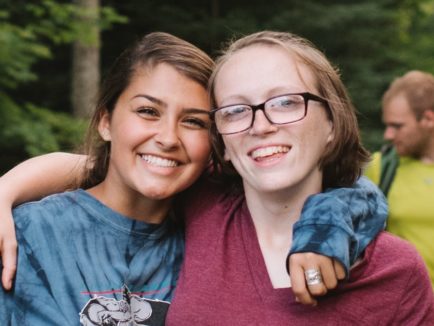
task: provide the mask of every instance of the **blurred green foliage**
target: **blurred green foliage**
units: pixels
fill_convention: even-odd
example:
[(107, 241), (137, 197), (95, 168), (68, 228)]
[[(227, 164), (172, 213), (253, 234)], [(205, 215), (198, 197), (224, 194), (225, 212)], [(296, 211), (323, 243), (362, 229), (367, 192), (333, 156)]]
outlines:
[[(29, 157), (49, 152), (63, 150), (71, 151), (75, 149), (82, 139), (86, 126), (86, 122), (75, 119), (67, 113), (56, 112), (55, 108), (45, 108), (35, 103), (27, 101), (25, 92), (21, 92), (21, 85), (38, 80), (38, 73), (34, 70), (34, 66), (38, 61), (54, 58), (52, 48), (57, 45), (70, 43), (78, 39), (88, 42), (94, 41), (85, 39), (87, 34), (83, 24), (77, 24), (74, 16), (87, 14), (73, 4), (50, 0), (44, 0), (33, 3), (23, 2), (6, 3), (0, 10), (0, 146), (2, 153), (2, 158), (0, 162), (0, 173), (4, 172), (17, 163)], [(112, 8), (103, 8), (101, 15), (101, 28), (109, 28), (113, 23), (126, 21), (125, 17), (118, 15)]]
[(86, 122), (72, 118), (69, 114), (53, 112), (47, 109), (37, 107), (32, 104), (27, 104), (23, 106), (18, 106), (9, 96), (4, 93), (0, 92), (0, 145), (2, 152), (1, 168), (3, 173), (9, 167), (31, 156), (39, 155), (44, 153), (62, 150), (73, 151), (77, 145), (81, 142), (86, 126)]
[[(208, 0), (150, 0), (146, 1), (132, 0), (126, 1), (104, 0), (99, 25), (104, 31), (102, 35), (102, 70), (103, 74), (122, 50), (144, 34), (154, 31), (165, 31), (186, 39), (215, 56), (224, 42), (231, 38), (264, 29), (270, 29), (294, 32), (307, 38), (317, 45), (339, 69), (359, 113), (359, 119), (365, 144), (373, 151), (382, 145), (381, 96), (393, 78), (410, 69), (419, 69), (434, 73), (434, 0)], [(96, 13), (80, 11), (74, 4), (67, 0), (13, 1), (0, 0), (0, 148), (2, 152), (0, 173), (26, 157), (54, 150), (71, 150), (79, 141), (84, 129), (84, 122), (77, 121), (69, 116), (70, 108), (69, 92), (71, 57), (69, 44), (81, 36), (80, 41), (91, 42), (95, 41), (87, 38), (86, 26), (77, 24), (74, 18), (78, 15), (92, 15)], [(116, 28), (109, 27), (116, 23)]]

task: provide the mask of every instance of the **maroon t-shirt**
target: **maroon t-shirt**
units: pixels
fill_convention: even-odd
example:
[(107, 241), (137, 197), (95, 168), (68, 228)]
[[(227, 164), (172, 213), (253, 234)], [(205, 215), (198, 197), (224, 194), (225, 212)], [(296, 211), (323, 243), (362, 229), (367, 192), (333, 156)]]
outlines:
[(290, 288), (274, 289), (269, 278), (257, 238), (254, 226), (244, 198), (239, 196), (221, 195), (208, 191), (201, 201), (191, 206), (188, 213), (186, 236), (186, 253), (183, 267), (168, 315), (166, 324), (175, 326), (192, 325), (434, 325), (434, 300), (431, 285), (424, 263), (414, 248), (406, 242), (385, 232), (381, 233), (367, 248), (361, 263), (352, 269), (349, 281), (320, 299), (317, 307), (305, 306), (294, 301), (294, 296)]

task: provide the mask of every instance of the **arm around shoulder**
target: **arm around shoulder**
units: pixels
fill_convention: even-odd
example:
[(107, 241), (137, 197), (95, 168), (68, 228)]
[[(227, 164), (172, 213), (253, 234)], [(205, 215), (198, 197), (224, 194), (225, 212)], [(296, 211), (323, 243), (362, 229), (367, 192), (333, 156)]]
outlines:
[(351, 188), (338, 188), (328, 189), (322, 193), (309, 197), (304, 206), (300, 220), (295, 223), (292, 247), (290, 253), (303, 252), (313, 252), (336, 259), (344, 265), (348, 276), (349, 269), (366, 247), (384, 227), (388, 212), (386, 199), (380, 190), (365, 177), (361, 177)]
[(2, 285), (7, 290), (11, 289), (12, 284), (12, 280), (16, 270), (16, 252), (17, 244), (15, 236), (14, 222), (12, 216), (12, 207), (26, 201), (38, 199), (47, 195), (65, 190), (77, 184), (85, 167), (86, 156), (64, 153), (53, 153), (32, 158), (18, 165), (5, 174), (0, 179), (0, 254), (3, 265), (1, 269), (2, 275)]
[(76, 185), (81, 176), (85, 166), (86, 156), (74, 154), (57, 152), (35, 157), (27, 160), (14, 167), (0, 178), (0, 198), (2, 202), (7, 201), (14, 206), (26, 201), (38, 199), (47, 195), (65, 190)]

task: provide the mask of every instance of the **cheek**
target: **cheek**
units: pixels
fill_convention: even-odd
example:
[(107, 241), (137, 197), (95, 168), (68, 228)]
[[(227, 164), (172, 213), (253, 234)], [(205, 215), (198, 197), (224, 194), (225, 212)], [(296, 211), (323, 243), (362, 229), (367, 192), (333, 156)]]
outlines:
[(423, 134), (423, 132), (424, 128), (419, 124), (417, 123), (412, 124), (407, 126), (406, 125), (405, 132), (408, 137), (413, 137), (410, 135), (415, 135), (419, 136)]
[(317, 119), (314, 119), (311, 128), (310, 128), (313, 132), (318, 138), (320, 142), (324, 142), (327, 144), (333, 141), (334, 137), (334, 126), (333, 122), (329, 119), (325, 110), (326, 109), (322, 109), (315, 117)]
[(311, 157), (315, 160), (319, 160), (319, 159), (324, 153), (329, 145), (332, 141), (334, 137), (333, 130), (330, 124), (324, 125), (324, 123), (319, 126), (318, 124), (314, 124), (307, 128), (300, 134), (299, 141), (301, 145), (300, 149), (304, 155)]
[(210, 141), (208, 136), (208, 132), (200, 135), (194, 134), (195, 135), (190, 135), (183, 140), (184, 146), (191, 160), (204, 165), (208, 163), (211, 151), (211, 146)]
[(129, 124), (127, 128), (118, 128), (114, 129), (112, 133), (113, 137), (112, 142), (113, 147), (114, 147), (121, 151), (126, 150), (130, 150), (141, 144), (146, 141), (149, 137), (149, 132), (144, 132), (145, 130), (143, 127), (139, 128), (133, 124)]
[(136, 140), (141, 137), (146, 133), (150, 131), (150, 127), (144, 128), (143, 123), (140, 119), (138, 119), (133, 115), (127, 115), (118, 115), (116, 120), (112, 122), (111, 131), (115, 134), (117, 139), (121, 142), (126, 142)]
[(414, 131), (414, 129), (407, 128), (407, 126), (403, 127), (402, 127), (394, 133), (394, 141), (401, 143), (407, 144), (411, 144), (413, 143), (415, 138), (416, 138), (416, 134)]
[(236, 145), (235, 136), (232, 135), (232, 137), (230, 136), (223, 136), (224, 148), (225, 148), (224, 153), (224, 160), (227, 161), (232, 161), (236, 156), (236, 150), (237, 146)]

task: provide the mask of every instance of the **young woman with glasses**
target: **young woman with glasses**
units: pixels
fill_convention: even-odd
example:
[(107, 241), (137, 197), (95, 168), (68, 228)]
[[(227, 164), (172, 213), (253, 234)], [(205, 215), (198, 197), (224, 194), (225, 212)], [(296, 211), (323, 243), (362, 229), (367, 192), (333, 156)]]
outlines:
[[(344, 187), (352, 184), (360, 174), (363, 166), (369, 157), (361, 143), (354, 109), (338, 74), (322, 53), (306, 40), (288, 33), (262, 32), (244, 37), (234, 42), (217, 62), (210, 83), (213, 111), (212, 139), (215, 151), (220, 160), (216, 169), (227, 176), (221, 192), (206, 185), (199, 189), (207, 201), (199, 200), (187, 209), (186, 256), (174, 300), (168, 315), (167, 325), (434, 325), (434, 298), (426, 268), (421, 258), (413, 247), (396, 237), (382, 231), (366, 248), (362, 257), (352, 269), (348, 281), (340, 284), (336, 290), (318, 299), (318, 307), (301, 306), (291, 297), (290, 278), (281, 262), (293, 240), (292, 234), (300, 228), (300, 214), (307, 199), (329, 187)], [(333, 245), (326, 240), (331, 230), (320, 216), (317, 223), (324, 223), (323, 236), (309, 239), (325, 246)], [(306, 273), (307, 284), (321, 282), (320, 271), (309, 269)]]

